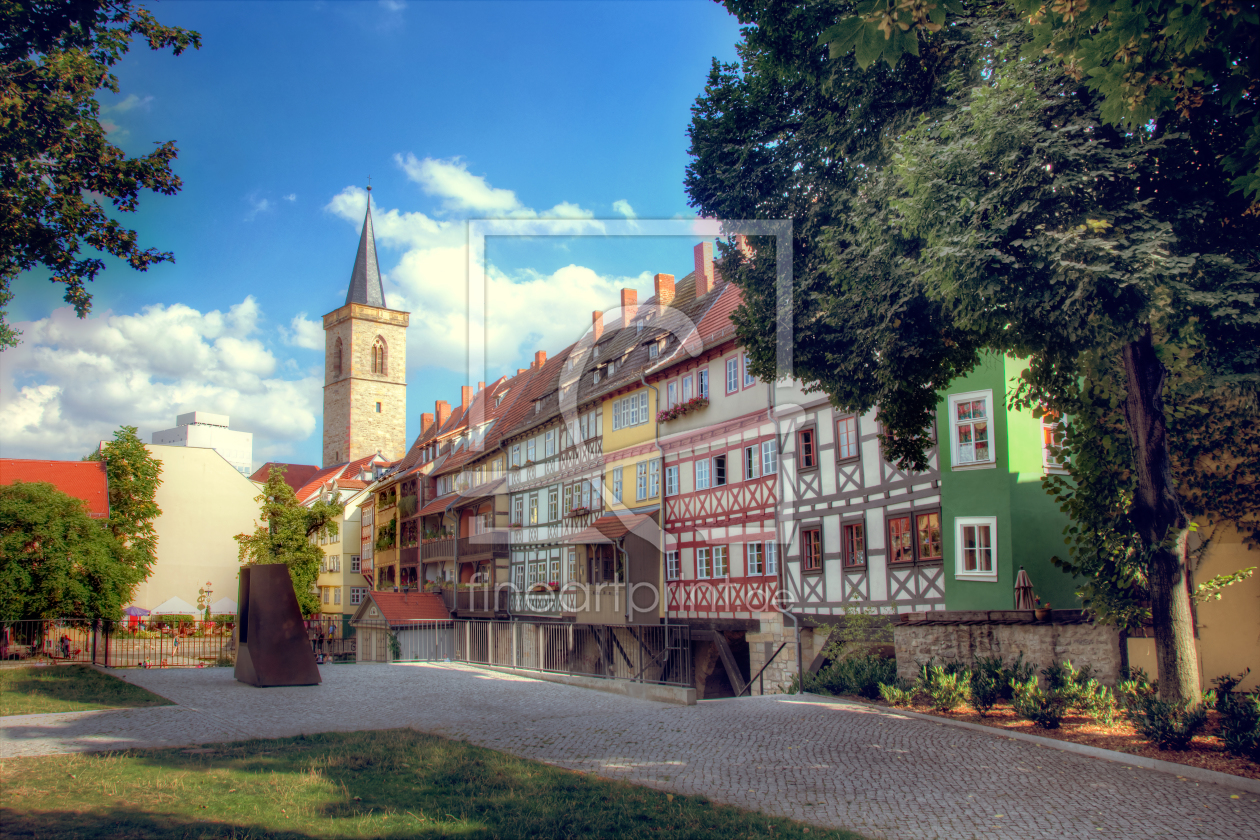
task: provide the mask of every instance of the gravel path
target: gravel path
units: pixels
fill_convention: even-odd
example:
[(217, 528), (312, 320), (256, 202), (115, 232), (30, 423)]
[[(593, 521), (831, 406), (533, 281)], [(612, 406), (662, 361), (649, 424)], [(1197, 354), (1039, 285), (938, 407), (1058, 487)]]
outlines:
[(911, 718), (864, 706), (781, 696), (703, 702), (691, 707), (660, 704), (452, 664), (323, 666), (321, 686), (259, 689), (235, 681), (229, 669), (124, 671), (111, 672), (174, 701), (178, 706), (0, 718), (0, 758), (121, 748), (183, 746), (248, 738), (408, 726), (561, 766), (829, 826), (852, 829), (871, 837), (924, 840), (1064, 840), (1068, 838), (1253, 838), (1260, 834), (1259, 795)]

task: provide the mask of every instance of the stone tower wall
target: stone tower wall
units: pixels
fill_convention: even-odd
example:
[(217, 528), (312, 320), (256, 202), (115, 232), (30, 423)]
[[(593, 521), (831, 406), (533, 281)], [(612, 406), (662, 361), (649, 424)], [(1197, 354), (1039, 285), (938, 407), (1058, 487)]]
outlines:
[[(329, 466), (380, 452), (387, 459), (394, 460), (404, 456), (406, 443), (406, 330), (409, 319), (408, 313), (355, 304), (349, 304), (323, 317), (326, 340), (324, 405), (323, 465)], [(382, 374), (372, 372), (372, 348), (378, 335), (386, 344), (386, 372)], [(335, 349), (339, 338), (342, 343), (342, 368), (339, 377), (336, 370)]]

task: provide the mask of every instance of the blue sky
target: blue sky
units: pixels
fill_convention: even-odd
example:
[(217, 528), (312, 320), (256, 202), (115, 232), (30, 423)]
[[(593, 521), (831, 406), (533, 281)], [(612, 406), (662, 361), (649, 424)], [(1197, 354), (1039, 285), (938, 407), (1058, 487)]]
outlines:
[[(94, 310), (87, 322), (73, 319), (42, 269), (18, 279), (9, 316), (25, 334), (23, 346), (0, 355), (0, 418), (6, 457), (78, 457), (120, 424), (138, 425), (144, 438), (185, 410), (230, 413), (233, 426), (255, 434), (255, 459), (319, 463), (323, 341), (318, 319), (344, 302), (370, 174), (379, 253), (390, 306), (413, 311), (408, 340), (408, 440), (435, 399), (451, 399), (464, 381), (464, 219), (559, 217), (588, 232), (598, 219), (690, 218), (683, 184), (691, 104), (702, 89), (712, 58), (734, 61), (739, 24), (709, 0), (518, 2), (166, 2), (149, 4), (160, 21), (200, 31), (204, 46), (177, 58), (137, 45), (116, 71), (121, 90), (100, 97), (112, 140), (133, 156), (174, 138), (183, 190), (174, 198), (145, 194), (139, 213), (123, 216), (145, 245), (175, 252), (177, 261), (139, 274), (114, 261), (92, 286)], [(554, 352), (576, 337), (594, 309), (612, 308), (623, 285), (650, 295), (652, 274), (690, 272), (692, 239), (583, 237), (490, 242), (490, 375), (524, 366), (537, 348)]]

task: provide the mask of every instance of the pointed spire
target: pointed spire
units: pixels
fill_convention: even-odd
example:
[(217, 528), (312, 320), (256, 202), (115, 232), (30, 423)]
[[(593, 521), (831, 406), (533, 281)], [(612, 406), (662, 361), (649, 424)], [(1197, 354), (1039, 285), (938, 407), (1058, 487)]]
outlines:
[(371, 188), (369, 185), (367, 210), (345, 304), (356, 303), (387, 309), (377, 259), (371, 212)]

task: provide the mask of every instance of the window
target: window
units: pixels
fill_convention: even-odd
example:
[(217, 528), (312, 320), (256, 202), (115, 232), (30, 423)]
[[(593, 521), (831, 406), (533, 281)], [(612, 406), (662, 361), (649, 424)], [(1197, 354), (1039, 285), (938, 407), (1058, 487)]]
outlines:
[(333, 587), (333, 605), (341, 605), (341, 587)]
[(677, 580), (680, 576), (681, 571), (680, 566), (679, 552), (675, 550), (666, 552), (666, 575), (668, 580)]
[(613, 426), (614, 430), (640, 425), (648, 422), (648, 395), (645, 389), (613, 403)]
[(712, 475), (714, 487), (725, 486), (727, 482), (727, 459), (725, 455), (722, 455), (713, 457), (713, 473)]
[(649, 497), (657, 497), (660, 493), (660, 460), (654, 460), (649, 463)]
[(738, 390), (739, 384), (739, 361), (737, 357), (733, 357), (726, 360), (726, 393), (730, 394)]
[(943, 556), (940, 512), (916, 513), (916, 526), (917, 538), (916, 543), (917, 559), (921, 561), (941, 560)]
[(1062, 474), (1066, 472), (1066, 465), (1061, 455), (1053, 451), (1063, 445), (1063, 437), (1060, 416), (1056, 413), (1046, 410), (1042, 414), (1041, 422), (1043, 442), (1042, 450), (1043, 456), (1043, 466), (1047, 474), (1057, 473)]
[(656, 359), (659, 354), (659, 347), (658, 343), (654, 343), (650, 344), (648, 350), (649, 359)]
[(754, 445), (744, 449), (744, 477), (746, 481), (760, 477), (760, 460), (758, 450), (758, 446)]
[(996, 517), (959, 517), (955, 519), (956, 533), (957, 559), (956, 577), (997, 581), (996, 560)]
[(567, 553), (567, 569), (568, 567), (567, 578), (570, 581), (576, 580), (577, 576), (577, 570), (576, 549), (570, 548)]
[(764, 476), (776, 475), (777, 471), (777, 440), (772, 439), (763, 442), (761, 445), (762, 453), (762, 469), (761, 474)]
[(335, 343), (333, 358), (333, 374), (334, 378), (341, 378), (343, 370), (343, 344), (342, 340), (339, 336)]
[(555, 455), (556, 451), (556, 432), (554, 429), (546, 432), (545, 437), (544, 449), (545, 457), (549, 457)]
[(678, 404), (678, 382), (671, 382), (667, 384), (667, 408), (672, 408)]
[(322, 602), (326, 605), (330, 603), (330, 596), (332, 587), (321, 587), (322, 593)]
[(893, 563), (902, 563), (913, 562), (914, 558), (913, 547), (913, 538), (911, 532), (911, 520), (909, 516), (888, 518), (889, 561)]
[(621, 502), (623, 498), (623, 467), (618, 467), (613, 470), (613, 496), (616, 501)]
[(803, 571), (817, 571), (822, 569), (822, 554), (821, 529), (814, 528), (802, 531), (802, 549)]
[(517, 496), (513, 501), (513, 509), (512, 520), (513, 524), (523, 524), (524, 518), (524, 496)]
[(972, 464), (990, 464), (994, 462), (990, 425), (992, 398), (990, 391), (949, 396), (953, 466), (966, 466)]
[(538, 493), (530, 494), (529, 501), (529, 524), (533, 525), (538, 523), (539, 503)]
[(387, 365), (386, 348), (383, 339), (379, 337), (375, 340), (372, 349), (372, 373), (385, 375), (387, 372)]
[(553, 487), (548, 490), (548, 520), (553, 522), (559, 520), (559, 488)]
[(857, 458), (859, 454), (856, 416), (841, 417), (837, 422), (837, 441), (838, 459), (842, 461)]
[(361, 573), (361, 557), (358, 555), (351, 555), (350, 570), (353, 573)]
[(756, 379), (750, 371), (750, 359), (748, 355), (744, 353), (743, 358), (743, 386), (748, 387), (756, 383)]
[(667, 467), (665, 473), (665, 489), (666, 495), (677, 495), (679, 492), (679, 467), (675, 465)]
[(572, 499), (573, 485), (568, 485), (563, 488), (563, 516), (568, 517), (572, 509)]
[(760, 575), (764, 574), (764, 555), (763, 544), (759, 542), (747, 543), (746, 550), (746, 569), (747, 575), (752, 576)]
[(380, 402), (376, 402), (375, 405), (375, 412), (377, 413), (381, 413), (382, 411), (382, 403)]
[(799, 469), (809, 469), (817, 467), (817, 454), (814, 428), (803, 429), (798, 432), (798, 447), (797, 456)]
[(707, 399), (709, 396), (709, 372), (707, 368), (703, 368), (698, 371), (698, 396)]
[(598, 368), (594, 370), (592, 377), (593, 377), (593, 384), (598, 384), (601, 380), (601, 375), (602, 369)]
[(682, 402), (687, 402), (693, 397), (693, 377), (689, 375), (682, 378), (682, 384), (681, 388), (682, 394)]
[(712, 565), (711, 550), (708, 548), (698, 548), (696, 551), (696, 577), (703, 579), (712, 577)]
[(725, 577), (729, 576), (729, 546), (717, 546), (713, 548), (713, 565), (714, 577)]
[(707, 459), (700, 459), (695, 462), (695, 489), (700, 490), (709, 489), (709, 463)]
[(845, 566), (861, 566), (866, 564), (865, 528), (864, 523), (859, 522), (843, 525), (842, 536), (843, 561)]
[(521, 446), (518, 444), (512, 446), (511, 454), (512, 464), (514, 466), (520, 466), (522, 462), (521, 457)]
[(636, 465), (636, 501), (642, 501), (647, 498), (647, 472), (648, 466), (647, 462), (642, 462)]
[(350, 587), (350, 605), (356, 605), (361, 604), (367, 592), (367, 587)]
[(527, 462), (534, 461), (536, 456), (536, 441), (533, 437), (526, 441), (526, 458)]
[(778, 544), (774, 542), (767, 542), (764, 544), (766, 565), (765, 570), (765, 575), (776, 575), (778, 571), (777, 559), (778, 555)]

